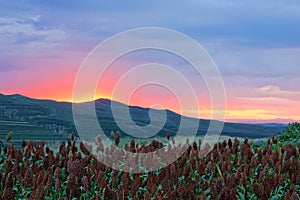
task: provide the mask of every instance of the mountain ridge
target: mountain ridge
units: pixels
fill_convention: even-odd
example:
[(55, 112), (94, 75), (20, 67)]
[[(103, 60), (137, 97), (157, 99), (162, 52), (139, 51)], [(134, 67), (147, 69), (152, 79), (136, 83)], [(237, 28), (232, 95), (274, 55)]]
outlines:
[[(18, 94), (8, 95), (0, 94), (0, 121), (10, 120), (21, 121), (44, 128), (56, 133), (67, 134), (74, 132), (76, 133), (76, 129), (74, 123), (72, 111), (72, 103), (68, 102), (61, 102), (53, 100), (39, 99), (35, 99)], [(269, 126), (266, 124), (253, 124), (241, 123), (225, 122), (222, 135), (237, 137), (247, 137), (251, 138), (258, 137), (268, 137), (280, 133), (286, 126), (281, 124)], [(112, 115), (111, 104), (113, 102), (125, 107), (128, 105), (118, 102), (103, 98), (95, 100), (96, 113), (100, 124), (105, 134), (110, 134), (111, 131), (121, 131), (123, 136), (129, 136), (119, 128)], [(171, 135), (175, 135), (178, 130), (179, 125), (182, 118), (187, 119), (189, 122), (193, 120), (199, 120), (197, 135), (204, 135), (207, 131), (210, 120), (206, 119), (199, 119), (183, 116), (170, 110), (165, 110), (167, 116), (165, 125), (157, 135), (160, 136), (165, 136), (165, 131), (171, 131)], [(156, 113), (164, 110), (158, 110), (136, 106), (129, 106), (130, 116), (135, 123), (140, 126), (147, 126), (150, 122), (149, 110), (151, 109)], [(193, 128), (186, 126), (184, 130), (188, 131)], [(88, 102), (78, 103), (76, 104), (84, 104), (94, 102), (92, 101)], [(124, 125), (130, 122), (124, 121)]]

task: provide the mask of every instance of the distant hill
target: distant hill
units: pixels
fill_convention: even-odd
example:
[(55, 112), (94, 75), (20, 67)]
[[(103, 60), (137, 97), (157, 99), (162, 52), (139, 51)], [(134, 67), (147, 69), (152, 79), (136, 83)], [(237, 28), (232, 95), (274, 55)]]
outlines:
[[(9, 129), (15, 129), (12, 127), (7, 127), (4, 122), (10, 121), (12, 123), (16, 123), (16, 127), (18, 127), (18, 132), (28, 133), (28, 126), (35, 127), (29, 134), (44, 134), (42, 132), (65, 135), (76, 131), (74, 124), (72, 112), (72, 103), (64, 102), (58, 102), (50, 100), (42, 100), (29, 98), (21, 95), (6, 95), (0, 94), (0, 123), (0, 134), (4, 134)], [(225, 123), (222, 135), (225, 135), (235, 137), (244, 137), (253, 138), (268, 137), (274, 134), (281, 133), (286, 126), (283, 124), (256, 124), (234, 123)], [(120, 130), (112, 116), (111, 105), (112, 101), (107, 99), (100, 99), (95, 102), (97, 116), (100, 124), (105, 133), (109, 135), (111, 131), (120, 131), (123, 137), (127, 135)], [(182, 116), (169, 110), (166, 110), (167, 116), (166, 122), (162, 130), (156, 135), (161, 136), (165, 136), (166, 131), (170, 130), (171, 134), (176, 134), (180, 123), (181, 117), (191, 121), (195, 119)], [(147, 125), (150, 121), (149, 112), (149, 108), (143, 108), (135, 106), (130, 106), (129, 108), (131, 117), (135, 123), (141, 126)], [(202, 119), (199, 122), (198, 135), (202, 135), (206, 133), (210, 121)], [(20, 122), (27, 125), (25, 126), (18, 126)], [(126, 105), (119, 103), (120, 109)], [(189, 131), (189, 127), (184, 127), (187, 132)], [(153, 112), (162, 112), (157, 110), (153, 110)], [(126, 124), (126, 120), (122, 123)]]

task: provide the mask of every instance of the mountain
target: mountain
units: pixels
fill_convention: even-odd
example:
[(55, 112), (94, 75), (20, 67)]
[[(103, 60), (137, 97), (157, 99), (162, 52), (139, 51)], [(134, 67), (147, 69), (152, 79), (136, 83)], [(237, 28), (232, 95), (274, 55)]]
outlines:
[(256, 124), (276, 124), (280, 125), (289, 124), (289, 123), (297, 121), (298, 120), (293, 119), (281, 118), (274, 118), (276, 119), (266, 120), (257, 119), (243, 120), (236, 120), (233, 122), (238, 123)]
[[(65, 137), (72, 132), (76, 132), (72, 112), (72, 103), (64, 102), (58, 102), (50, 100), (42, 100), (29, 98), (21, 95), (6, 95), (0, 94), (0, 134), (4, 134), (11, 130), (21, 133), (27, 133), (29, 129), (31, 134), (38, 134), (41, 136), (45, 133), (52, 133), (57, 136), (60, 135)], [(234, 123), (224, 123), (223, 135), (235, 137), (244, 137), (253, 138), (268, 137), (282, 132), (286, 125), (280, 124), (256, 124)], [(114, 103), (117, 107), (118, 113), (122, 113), (124, 108), (127, 108), (127, 105), (106, 99), (99, 99), (95, 101), (96, 113), (100, 124), (105, 134), (109, 135), (111, 131), (120, 131), (122, 136), (127, 136), (118, 126), (112, 115), (111, 104)], [(187, 132), (193, 128), (188, 125), (198, 119), (189, 118), (182, 116), (169, 110), (164, 111), (151, 109), (151, 111), (157, 118), (152, 120), (160, 121), (162, 112), (166, 112), (167, 116), (166, 122), (163, 127), (156, 136), (165, 136), (166, 131), (170, 130), (171, 134), (176, 134), (181, 120), (185, 120), (188, 124), (182, 129)], [(130, 106), (129, 109), (132, 120), (139, 126), (145, 126), (150, 123), (149, 108), (145, 108), (134, 106)], [(208, 120), (200, 119), (197, 134), (202, 135), (206, 133), (210, 121)], [(122, 115), (118, 119), (123, 124), (129, 126), (130, 121), (123, 120)], [(81, 104), (84, 106), (89, 103), (89, 102)], [(11, 123), (11, 126), (6, 125)]]

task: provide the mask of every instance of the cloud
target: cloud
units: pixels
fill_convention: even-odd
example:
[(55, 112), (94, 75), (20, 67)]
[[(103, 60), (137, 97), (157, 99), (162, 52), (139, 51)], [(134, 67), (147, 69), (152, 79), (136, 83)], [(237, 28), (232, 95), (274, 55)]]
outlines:
[(294, 90), (288, 86), (284, 89), (277, 85), (273, 84), (265, 84), (267, 85), (262, 85), (258, 87), (254, 87), (253, 85), (248, 85), (246, 86), (244, 85), (240, 87), (235, 87), (233, 93), (230, 93), (232, 98), (232, 94), (235, 96), (233, 99), (240, 103), (242, 102), (247, 103), (245, 104), (249, 106), (252, 105), (262, 105), (266, 106), (270, 105), (283, 106), (298, 106), (300, 102), (300, 90), (296, 88), (295, 90)]
[[(224, 78), (229, 98), (233, 99), (241, 97), (241, 101), (248, 99), (246, 107), (263, 104), (265, 106), (291, 105), (297, 108), (300, 97), (299, 92), (300, 56), (300, 3), (296, 0), (285, 0), (265, 1), (253, 0), (249, 1), (225, 0), (189, 0), (175, 3), (171, 0), (160, 1), (156, 0), (144, 2), (131, 0), (125, 1), (115, 1), (93, 0), (86, 2), (75, 0), (57, 1), (21, 0), (17, 2), (9, 1), (0, 1), (0, 52), (1, 58), (0, 71), (7, 71), (14, 69), (19, 69), (25, 66), (32, 66), (32, 69), (43, 68), (57, 69), (61, 70), (60, 66), (68, 66), (74, 69), (80, 64), (81, 59), (94, 47), (109, 36), (133, 28), (148, 26), (156, 26), (174, 29), (188, 35), (196, 40), (204, 46), (217, 64)], [(193, 71), (188, 71), (185, 62), (162, 55), (148, 54), (152, 57), (148, 59), (174, 65), (191, 79), (193, 79)], [(147, 60), (148, 56), (138, 55), (136, 62)], [(180, 45), (178, 41), (173, 42)]]
[(293, 98), (295, 100), (300, 99), (300, 90), (294, 91), (289, 90), (285, 90), (279, 87), (280, 86), (272, 85), (264, 85), (266, 86), (262, 86), (258, 88), (257, 87), (258, 94), (264, 96), (269, 96), (281, 98), (288, 99), (292, 100)]
[(283, 91), (282, 91), (280, 87), (272, 85), (268, 85), (260, 87), (259, 86), (258, 90), (264, 92), (276, 93), (285, 92)]
[[(255, 82), (255, 85), (267, 85), (269, 81), (274, 84), (278, 83), (280, 85), (288, 85), (292, 86), (296, 84), (289, 82), (294, 79), (298, 79), (298, 84), (300, 80), (298, 75), (300, 72), (300, 57), (297, 55), (300, 55), (300, 48), (267, 48), (261, 47), (251, 48), (243, 46), (239, 47), (225, 46), (219, 46), (215, 45), (206, 45), (209, 52), (211, 52), (211, 56), (219, 67), (222, 73), (230, 82), (241, 81), (239, 78), (244, 79), (243, 83), (244, 82)], [(246, 76), (249, 79), (245, 79)]]
[(31, 42), (50, 43), (54, 43), (62, 41), (66, 38), (66, 34), (63, 30), (55, 28), (39, 28), (35, 27), (34, 23), (38, 21), (40, 17), (34, 16), (26, 18), (0, 18), (0, 41), (3, 43), (27, 44)]
[[(300, 34), (299, 21), (299, 3), (292, 1), (277, 1), (273, 2), (256, 0), (252, 1), (239, 1), (231, 0), (227, 1), (191, 0), (174, 4), (172, 0), (141, 2), (129, 0), (124, 2), (114, 1), (109, 2), (98, 0), (94, 0), (87, 2), (67, 0), (63, 2), (57, 1), (27, 1), (26, 5), (32, 9), (30, 16), (24, 8), (23, 13), (27, 13), (32, 22), (31, 23), (41, 22), (41, 26), (54, 28), (60, 24), (64, 24), (69, 30), (67, 35), (72, 39), (76, 38), (78, 43), (89, 41), (93, 43), (97, 43), (103, 39), (103, 35), (108, 36), (132, 28), (147, 26), (158, 26), (176, 29), (185, 33), (195, 38), (199, 41), (204, 42), (208, 40), (221, 41), (236, 45), (249, 46), (270, 46), (279, 45), (284, 47), (289, 46), (300, 46), (300, 41), (298, 35)], [(58, 35), (63, 38), (63, 34), (56, 32), (52, 32), (51, 35)], [(18, 6), (22, 3), (5, 3), (8, 4)], [(42, 33), (47, 38), (50, 34)], [(56, 3), (60, 4), (59, 8)]]
[(28, 18), (35, 22), (38, 22), (39, 21), (41, 16), (40, 15), (37, 15), (33, 16), (29, 16)]

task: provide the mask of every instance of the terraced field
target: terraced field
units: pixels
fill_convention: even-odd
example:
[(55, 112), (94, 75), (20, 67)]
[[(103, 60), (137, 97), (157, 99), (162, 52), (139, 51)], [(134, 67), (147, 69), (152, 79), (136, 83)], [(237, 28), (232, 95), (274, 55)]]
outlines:
[(5, 141), (6, 136), (9, 131), (13, 131), (13, 136), (12, 141), (14, 141), (16, 147), (20, 147), (23, 139), (26, 140), (31, 140), (38, 141), (43, 140), (48, 144), (52, 144), (59, 143), (63, 140), (66, 140), (67, 136), (63, 134), (59, 133), (56, 133), (42, 127), (36, 126), (38, 125), (33, 125), (26, 122), (12, 121), (0, 121), (0, 140)]

